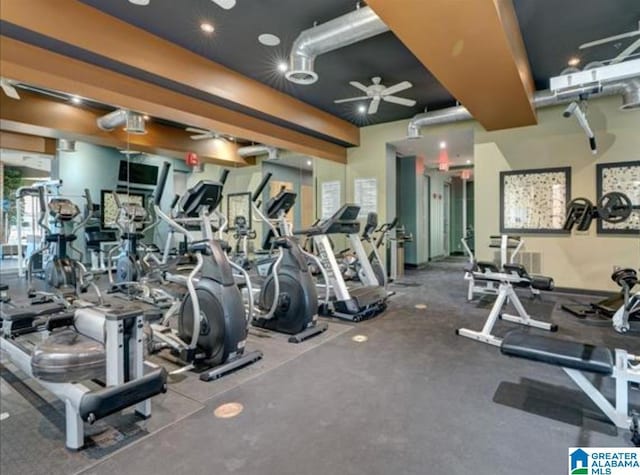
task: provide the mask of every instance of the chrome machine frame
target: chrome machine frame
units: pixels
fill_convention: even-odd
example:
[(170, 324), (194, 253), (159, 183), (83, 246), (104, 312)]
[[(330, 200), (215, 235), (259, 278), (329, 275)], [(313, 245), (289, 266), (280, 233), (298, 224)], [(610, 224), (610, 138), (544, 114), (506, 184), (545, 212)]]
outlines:
[[(537, 328), (554, 332), (557, 331), (557, 325), (535, 319), (526, 311), (519, 298), (514, 288), (514, 284), (520, 284), (527, 281), (516, 274), (510, 273), (502, 272), (498, 273), (492, 272), (473, 272), (475, 278), (486, 280), (498, 285), (497, 290), (497, 297), (481, 331), (472, 330), (465, 328), (460, 328), (455, 331), (458, 335), (496, 346), (501, 346), (502, 339), (492, 334), (493, 329), (498, 318), (509, 322)], [(509, 301), (516, 310), (517, 315), (503, 313), (503, 308)]]

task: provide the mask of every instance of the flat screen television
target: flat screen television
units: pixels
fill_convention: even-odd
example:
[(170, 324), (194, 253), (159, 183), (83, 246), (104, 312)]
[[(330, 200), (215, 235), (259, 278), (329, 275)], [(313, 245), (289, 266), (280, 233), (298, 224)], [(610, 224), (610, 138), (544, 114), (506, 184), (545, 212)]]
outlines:
[(118, 180), (122, 182), (126, 182), (145, 185), (156, 185), (158, 176), (158, 167), (139, 163), (134, 163), (122, 160), (119, 166), (119, 173)]

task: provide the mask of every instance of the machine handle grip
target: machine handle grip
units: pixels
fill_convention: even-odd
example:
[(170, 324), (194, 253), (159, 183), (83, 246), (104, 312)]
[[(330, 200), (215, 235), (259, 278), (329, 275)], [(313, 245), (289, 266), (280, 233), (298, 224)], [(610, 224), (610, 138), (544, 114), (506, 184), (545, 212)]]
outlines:
[(254, 193), (252, 197), (252, 201), (254, 202), (259, 198), (263, 191), (266, 186), (270, 180), (272, 176), (272, 172), (268, 172), (263, 178), (258, 187)]
[(174, 210), (173, 209), (177, 204), (180, 198), (180, 195), (178, 194), (177, 193), (174, 197), (174, 198), (171, 203), (170, 210)]
[(225, 184), (229, 174), (230, 173), (228, 169), (223, 169), (221, 173), (221, 175), (219, 179), (219, 182), (223, 185)]
[(114, 190), (113, 192), (112, 190), (112, 195), (118, 209), (120, 209), (122, 206), (117, 192)]
[(38, 190), (38, 195), (41, 211), (42, 213), (46, 213), (47, 203), (46, 205), (45, 192), (44, 187), (39, 187)]
[(88, 208), (90, 214), (93, 210), (93, 203), (91, 197), (90, 190), (87, 188), (84, 189), (85, 200), (86, 198)]
[(168, 162), (164, 162), (162, 168), (154, 203), (158, 206), (160, 206), (161, 201), (166, 185), (171, 164)]

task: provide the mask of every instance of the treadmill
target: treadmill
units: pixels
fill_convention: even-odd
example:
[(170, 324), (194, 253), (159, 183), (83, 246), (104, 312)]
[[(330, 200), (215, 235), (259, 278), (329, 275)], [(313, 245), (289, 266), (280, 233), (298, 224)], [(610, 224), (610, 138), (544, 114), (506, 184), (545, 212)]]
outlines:
[(329, 280), (328, 284), (333, 291), (333, 297), (329, 303), (320, 307), (319, 314), (326, 316), (333, 316), (352, 321), (360, 321), (375, 316), (386, 309), (387, 291), (382, 285), (370, 285), (348, 288), (345, 282), (332, 249), (328, 234), (346, 234), (366, 274), (370, 274), (372, 282), (376, 280), (367, 255), (359, 236), (360, 224), (357, 219), (360, 209), (359, 205), (346, 203), (329, 218), (308, 229), (294, 233), (303, 234), (312, 238), (315, 248)]

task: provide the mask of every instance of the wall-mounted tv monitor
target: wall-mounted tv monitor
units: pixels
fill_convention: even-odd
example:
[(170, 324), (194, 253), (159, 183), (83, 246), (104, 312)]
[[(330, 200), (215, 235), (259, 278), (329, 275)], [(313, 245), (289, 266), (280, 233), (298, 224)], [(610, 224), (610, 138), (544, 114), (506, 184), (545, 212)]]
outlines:
[[(102, 229), (117, 229), (115, 221), (117, 217), (118, 209), (111, 190), (101, 190), (101, 208), (102, 212), (101, 217), (101, 225)], [(129, 193), (117, 191), (119, 200), (123, 204), (130, 203), (145, 207), (145, 195), (141, 193)]]
[(158, 176), (158, 167), (139, 163), (129, 162), (122, 159), (119, 166), (119, 173), (118, 180), (122, 182), (126, 182), (147, 185), (156, 185)]

